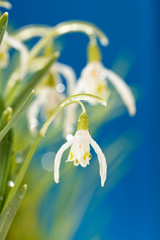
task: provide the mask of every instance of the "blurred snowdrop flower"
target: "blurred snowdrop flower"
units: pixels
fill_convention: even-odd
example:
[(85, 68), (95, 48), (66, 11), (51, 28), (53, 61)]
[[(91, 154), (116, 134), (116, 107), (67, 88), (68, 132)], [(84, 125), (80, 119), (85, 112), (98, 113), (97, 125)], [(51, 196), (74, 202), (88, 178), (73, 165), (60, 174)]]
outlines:
[(82, 70), (80, 78), (78, 82), (76, 93), (83, 92), (92, 94), (97, 95), (107, 100), (109, 96), (109, 90), (108, 88), (106, 79), (111, 82), (118, 92), (127, 108), (128, 108), (129, 114), (132, 116), (134, 116), (136, 112), (135, 101), (134, 97), (130, 89), (127, 85), (123, 80), (122, 78), (112, 71), (104, 67), (104, 66), (101, 62), (101, 56), (100, 51), (96, 43), (91, 42), (88, 47), (88, 60), (89, 62), (86, 67)]
[[(51, 115), (51, 114), (57, 106), (65, 97), (64, 90), (65, 92), (65, 87), (63, 83), (62, 84), (62, 80), (61, 76), (63, 76), (65, 79), (67, 83), (67, 95), (72, 95), (75, 83), (75, 76), (74, 72), (71, 67), (68, 66), (57, 62), (58, 63), (54, 63), (52, 67), (50, 68), (50, 72), (46, 75), (45, 76), (41, 83), (38, 87), (36, 93), (36, 97), (32, 104), (30, 106), (28, 110), (27, 115), (29, 126), (31, 133), (36, 134), (37, 130), (38, 123), (38, 115), (41, 110), (42, 110), (42, 114), (45, 120), (46, 119)], [(72, 106), (68, 106), (66, 109), (65, 115), (64, 128), (64, 136), (66, 136), (67, 135), (69, 131), (73, 129), (73, 125), (75, 121), (76, 117), (75, 116), (75, 110)]]
[[(4, 39), (3, 40), (0, 47), (0, 68), (6, 68), (7, 67), (9, 62), (9, 58), (8, 49)], [(5, 36), (4, 37), (5, 39)]]
[(88, 117), (86, 113), (82, 113), (79, 118), (78, 123), (78, 128), (74, 136), (70, 138), (69, 139), (65, 144), (63, 144), (57, 153), (55, 158), (54, 165), (54, 179), (57, 184), (59, 181), (59, 169), (62, 156), (65, 150), (66, 150), (71, 146), (70, 152), (68, 158), (66, 162), (73, 161), (75, 166), (82, 165), (80, 166), (85, 167), (90, 164), (91, 155), (90, 152), (90, 145), (92, 146), (96, 153), (98, 157), (99, 165), (100, 169), (101, 185), (103, 187), (106, 180), (107, 168), (106, 159), (102, 151), (99, 146), (92, 138), (89, 133), (88, 128)]
[(108, 99), (110, 93), (108, 88), (107, 86), (107, 82), (105, 81), (104, 74), (104, 68), (101, 62), (89, 62), (86, 67), (82, 70), (80, 79), (78, 80), (78, 84), (77, 88), (79, 93), (81, 92), (90, 93), (101, 97), (106, 100)]
[(58, 92), (56, 89), (55, 83), (52, 75), (50, 73), (45, 76), (45, 80), (49, 82), (45, 82), (46, 85), (42, 87), (42, 86), (37, 89), (36, 93), (36, 97), (34, 101), (31, 104), (27, 112), (27, 116), (28, 120), (29, 128), (32, 134), (36, 134), (37, 132), (37, 127), (39, 123), (38, 120), (38, 115), (41, 111), (44, 119), (47, 119), (54, 110), (59, 103), (64, 99), (64, 95), (63, 94)]
[(60, 76), (62, 75), (65, 79), (67, 84), (67, 89), (68, 95), (72, 95), (74, 92), (76, 77), (74, 70), (69, 66), (58, 62), (55, 62), (52, 67), (52, 71), (56, 73), (57, 73), (57, 78), (59, 78), (59, 82), (62, 82), (62, 80)]
[(11, 36), (6, 32), (2, 41), (2, 43), (0, 49), (0, 67), (2, 68), (6, 68), (8, 66), (9, 60), (9, 53), (8, 53), (10, 48), (13, 48), (19, 51), (20, 53), (20, 65), (19, 76), (21, 81), (25, 76), (27, 71), (28, 63), (28, 59), (29, 53), (27, 48), (23, 43)]

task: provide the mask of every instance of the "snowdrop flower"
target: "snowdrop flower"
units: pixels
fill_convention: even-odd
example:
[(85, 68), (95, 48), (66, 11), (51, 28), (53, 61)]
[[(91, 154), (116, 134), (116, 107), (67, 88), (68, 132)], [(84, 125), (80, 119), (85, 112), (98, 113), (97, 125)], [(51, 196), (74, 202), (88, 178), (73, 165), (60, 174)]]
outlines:
[(65, 150), (69, 148), (71, 145), (71, 147), (68, 158), (66, 162), (73, 161), (75, 167), (79, 165), (83, 167), (85, 167), (90, 164), (91, 155), (90, 152), (90, 145), (92, 146), (96, 153), (98, 158), (100, 170), (101, 184), (102, 188), (103, 187), (106, 180), (107, 167), (106, 160), (106, 159), (102, 151), (99, 146), (92, 138), (89, 133), (88, 128), (88, 117), (86, 113), (85, 112), (80, 115), (78, 122), (78, 127), (74, 137), (70, 138), (65, 144), (64, 143), (57, 153), (55, 158), (54, 165), (54, 179), (57, 184), (59, 181), (59, 169), (62, 156)]
[(56, 90), (56, 85), (54, 77), (51, 72), (44, 77), (44, 80), (42, 80), (42, 83), (39, 88), (37, 88), (36, 94), (36, 98), (35, 99), (30, 106), (27, 112), (27, 116), (29, 128), (32, 134), (36, 134), (37, 132), (37, 127), (39, 123), (38, 120), (38, 115), (42, 109), (42, 115), (44, 119), (47, 119), (57, 106), (64, 98), (64, 94), (60, 93)]
[(8, 66), (9, 58), (8, 50), (4, 40), (3, 39), (0, 47), (0, 68), (6, 68)]
[[(73, 91), (75, 83), (75, 76), (74, 72), (71, 67), (68, 66), (57, 62), (52, 65), (49, 74), (47, 74), (41, 82), (37, 89), (36, 99), (33, 102), (30, 106), (28, 110), (27, 115), (29, 126), (31, 133), (35, 134), (38, 124), (38, 115), (40, 111), (41, 109), (44, 119), (47, 119), (57, 106), (65, 97), (64, 90), (65, 92), (65, 87), (63, 83), (62, 84), (62, 80), (61, 76), (63, 76), (65, 79), (67, 83), (67, 91), (68, 95), (73, 95)], [(68, 106), (66, 109), (65, 113), (64, 130), (64, 134), (65, 138), (66, 136), (69, 132), (73, 130), (73, 126), (75, 122), (76, 117), (75, 116), (75, 108), (72, 107), (74, 106)]]
[(77, 89), (77, 93), (82, 92), (88, 93), (92, 94), (97, 95), (107, 100), (109, 96), (109, 92), (106, 79), (111, 82), (116, 89), (120, 95), (124, 103), (128, 109), (130, 116), (134, 116), (136, 112), (135, 102), (134, 97), (130, 89), (127, 85), (123, 80), (122, 78), (112, 71), (104, 67), (105, 66), (101, 63), (101, 59), (100, 52), (97, 45), (94, 43), (95, 44), (90, 43), (88, 49), (88, 57), (89, 62), (86, 67), (82, 70), (80, 78), (78, 82)]
[(80, 79), (78, 81), (78, 92), (80, 92), (91, 93), (91, 94), (99, 96), (106, 100), (108, 99), (110, 93), (106, 82), (103, 73), (104, 66), (100, 63), (102, 62), (89, 62), (86, 67), (82, 70)]

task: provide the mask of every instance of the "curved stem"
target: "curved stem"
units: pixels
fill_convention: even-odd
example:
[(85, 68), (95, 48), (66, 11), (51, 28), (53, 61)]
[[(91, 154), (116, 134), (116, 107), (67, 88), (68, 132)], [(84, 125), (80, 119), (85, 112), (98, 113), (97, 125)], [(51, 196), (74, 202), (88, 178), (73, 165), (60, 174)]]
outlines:
[[(30, 38), (36, 37), (38, 36), (43, 38), (39, 40), (39, 41), (31, 50), (28, 57), (28, 63), (36, 57), (37, 55), (47, 44), (49, 42), (53, 39), (58, 37), (64, 34), (69, 33), (77, 32), (81, 32), (89, 36), (90, 40), (92, 40), (98, 37), (102, 45), (107, 45), (109, 41), (107, 37), (99, 28), (92, 24), (87, 22), (81, 21), (69, 21), (56, 25), (55, 27), (41, 26), (34, 26), (26, 27), (21, 30), (12, 36), (20, 41), (24, 41)], [(16, 80), (17, 82), (20, 77), (18, 71), (16, 70), (12, 75), (10, 79), (9, 78), (9, 82), (12, 82), (14, 86)]]
[(0, 7), (6, 8), (7, 9), (11, 9), (12, 7), (11, 3), (7, 1), (3, 2), (5, 1), (0, 1)]
[(43, 25), (28, 25), (26, 26), (25, 26), (21, 28), (15, 32), (14, 31), (13, 36), (17, 39), (21, 41), (26, 41), (32, 38), (37, 37), (42, 37), (46, 35), (50, 32), (52, 28), (51, 26)]
[[(46, 133), (48, 128), (53, 121), (61, 110), (65, 107), (72, 103), (73, 102), (78, 101), (78, 104), (80, 100), (84, 100), (88, 101), (90, 100), (95, 101), (95, 100), (105, 106), (106, 106), (106, 102), (100, 97), (94, 95), (88, 94), (75, 94), (77, 95), (73, 95), (65, 99), (59, 104), (51, 115), (44, 124), (41, 129), (39, 133), (40, 136), (45, 136)], [(83, 108), (82, 109), (84, 112)]]
[(86, 113), (86, 111), (85, 107), (83, 103), (79, 101), (74, 101), (75, 104), (76, 102), (80, 104), (82, 109), (82, 112), (85, 113)]
[[(98, 37), (102, 45), (107, 45), (109, 41), (106, 35), (98, 28), (94, 25), (90, 23), (81, 21), (69, 21), (67, 22), (66, 22), (59, 24), (51, 29), (51, 31), (40, 40), (33, 48), (30, 53), (30, 59), (34, 58), (39, 52), (50, 40), (58, 37), (64, 34), (75, 32), (80, 32), (84, 33), (90, 37)], [(33, 35), (33, 30), (32, 32), (32, 37)]]

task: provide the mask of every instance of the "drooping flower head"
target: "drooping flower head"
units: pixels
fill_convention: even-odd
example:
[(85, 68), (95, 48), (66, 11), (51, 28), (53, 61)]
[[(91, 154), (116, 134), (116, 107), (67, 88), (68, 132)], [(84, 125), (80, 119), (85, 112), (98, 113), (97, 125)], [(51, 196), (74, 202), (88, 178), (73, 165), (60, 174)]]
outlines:
[(27, 115), (29, 128), (32, 134), (36, 134), (37, 130), (37, 127), (39, 123), (38, 120), (38, 116), (40, 112), (43, 119), (47, 119), (54, 110), (59, 103), (64, 99), (64, 94), (57, 91), (56, 87), (58, 83), (57, 80), (56, 75), (54, 72), (50, 71), (50, 72), (46, 74), (42, 80), (41, 84), (37, 88), (36, 93), (36, 97), (35, 99), (30, 106), (27, 112)]
[(62, 146), (57, 153), (55, 158), (54, 165), (54, 179), (57, 184), (59, 181), (59, 169), (62, 156), (65, 150), (69, 148), (71, 145), (71, 148), (67, 159), (66, 162), (73, 161), (75, 167), (79, 165), (83, 167), (85, 167), (90, 164), (91, 157), (90, 150), (90, 145), (92, 146), (96, 153), (98, 158), (100, 168), (101, 186), (104, 186), (106, 179), (107, 168), (106, 159), (102, 151), (99, 146), (92, 138), (89, 133), (88, 128), (88, 115), (84, 112), (79, 117), (77, 130), (74, 136), (68, 141), (64, 144)]
[[(36, 134), (37, 130), (38, 122), (38, 115), (41, 111), (43, 119), (47, 119), (51, 114), (60, 102), (65, 98), (65, 94), (64, 93), (65, 87), (62, 81), (61, 76), (62, 75), (65, 79), (67, 83), (68, 94), (73, 95), (72, 88), (74, 89), (75, 77), (74, 72), (71, 67), (68, 66), (57, 62), (53, 64), (53, 65), (50, 69), (49, 73), (46, 74), (39, 85), (36, 90), (36, 97), (35, 99), (30, 106), (27, 113), (28, 123), (31, 133)], [(64, 134), (66, 138), (66, 134), (67, 136), (69, 130), (72, 130), (74, 124), (75, 118), (75, 112), (73, 106), (69, 106), (66, 110), (65, 114), (64, 129)]]
[(131, 116), (135, 115), (136, 111), (135, 102), (134, 97), (130, 89), (127, 85), (123, 80), (122, 78), (112, 71), (104, 67), (104, 66), (101, 61), (101, 54), (97, 44), (94, 40), (94, 42), (91, 41), (88, 46), (88, 63), (84, 69), (82, 70), (81, 75), (78, 82), (77, 92), (83, 92), (93, 94), (101, 97), (105, 99), (106, 100), (108, 100), (109, 94), (110, 92), (108, 88), (107, 81), (105, 80), (109, 80), (114, 86), (120, 95), (124, 103), (128, 109), (129, 113)]

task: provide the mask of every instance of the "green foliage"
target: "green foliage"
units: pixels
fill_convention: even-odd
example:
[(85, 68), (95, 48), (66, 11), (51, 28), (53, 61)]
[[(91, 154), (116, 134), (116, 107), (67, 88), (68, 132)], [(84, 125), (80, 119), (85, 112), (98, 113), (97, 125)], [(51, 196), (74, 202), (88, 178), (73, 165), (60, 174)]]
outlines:
[[(10, 174), (10, 170), (11, 162), (10, 158), (12, 143), (12, 131), (9, 131), (8, 133), (3, 139), (0, 143), (0, 181), (0, 198), (1, 196), (0, 205), (0, 211), (1, 211), (5, 198), (7, 186), (8, 179)], [(9, 121), (9, 120), (11, 117), (12, 112), (10, 108), (7, 108), (3, 113), (1, 117), (0, 128), (1, 129), (2, 129), (6, 126)]]
[[(5, 124), (2, 128), (1, 126), (0, 137), (0, 143), (2, 140), (11, 128), (12, 128), (14, 124), (19, 118), (23, 112), (27, 107), (30, 102), (30, 100), (32, 96), (34, 93), (34, 92), (33, 90), (23, 104), (22, 100), (21, 102), (22, 106), (20, 106), (18, 110), (13, 112), (13, 114), (14, 115), (10, 116), (10, 121), (7, 122), (6, 125)], [(12, 108), (7, 108), (10, 109), (12, 110)]]
[(16, 193), (14, 197), (10, 203), (7, 207), (3, 214), (0, 217), (0, 239), (3, 240), (5, 239), (11, 224), (12, 224), (13, 219), (22, 201), (27, 190), (27, 185), (25, 185), (18, 191), (20, 192)]
[(8, 13), (6, 13), (8, 12), (4, 13), (0, 19), (0, 45), (3, 39), (3, 37), (5, 33), (7, 27), (8, 21)]

